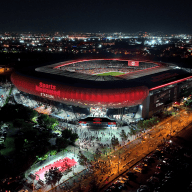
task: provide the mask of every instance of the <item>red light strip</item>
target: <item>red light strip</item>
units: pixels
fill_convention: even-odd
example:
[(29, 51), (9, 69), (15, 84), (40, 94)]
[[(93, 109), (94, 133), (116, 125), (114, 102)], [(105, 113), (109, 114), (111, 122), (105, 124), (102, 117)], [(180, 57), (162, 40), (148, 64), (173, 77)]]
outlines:
[(164, 87), (169, 85), (173, 85), (173, 84), (181, 82), (192, 78), (192, 76), (189, 76), (189, 77), (178, 80), (172, 82), (162, 85), (152, 88), (148, 91), (150, 91)]
[[(114, 58), (110, 58), (112, 59), (85, 59), (79, 60), (67, 61), (62, 64), (55, 67), (54, 68), (54, 69), (67, 65), (74, 64), (80, 62), (90, 61), (97, 60), (110, 60), (123, 61), (127, 61), (131, 59), (126, 60), (124, 59)], [(132, 61), (137, 61), (142, 62), (151, 63), (151, 62), (158, 65), (159, 66), (161, 66), (161, 64), (155, 62), (144, 60), (140, 61), (138, 60), (134, 60)]]
[(92, 122), (95, 124), (101, 124), (101, 122)]

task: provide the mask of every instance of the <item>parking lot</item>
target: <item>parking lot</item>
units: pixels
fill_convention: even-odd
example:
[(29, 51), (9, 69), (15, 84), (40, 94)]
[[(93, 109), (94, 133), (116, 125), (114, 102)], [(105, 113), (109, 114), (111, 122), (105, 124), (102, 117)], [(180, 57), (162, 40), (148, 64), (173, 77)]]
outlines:
[(192, 161), (192, 150), (187, 148), (188, 147), (183, 147), (177, 144), (173, 141), (168, 141), (163, 144), (135, 165), (129, 170), (111, 183), (109, 184), (107, 190), (105, 187), (105, 191), (118, 191), (127, 192), (125, 191), (134, 192), (154, 192), (175, 191), (190, 191), (190, 183), (192, 179), (191, 176), (192, 164), (191, 159)]

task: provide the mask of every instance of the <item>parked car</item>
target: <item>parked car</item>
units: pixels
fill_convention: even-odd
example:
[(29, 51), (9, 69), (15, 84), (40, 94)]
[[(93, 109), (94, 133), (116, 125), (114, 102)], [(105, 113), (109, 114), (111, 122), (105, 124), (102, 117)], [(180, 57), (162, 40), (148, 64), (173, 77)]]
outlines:
[(164, 158), (163, 161), (163, 163), (171, 163), (172, 161), (172, 160), (168, 158)]
[(132, 169), (135, 171), (141, 173), (143, 172), (143, 168), (138, 166), (137, 166)]
[(143, 160), (141, 164), (145, 167), (148, 167), (146, 166), (150, 165), (149, 161), (145, 161)]
[(162, 192), (162, 188), (159, 186), (157, 187), (155, 187), (153, 191), (154, 192)]
[(173, 173), (171, 172), (167, 172), (165, 175), (165, 179), (172, 179), (173, 177)]
[(163, 165), (162, 164), (158, 164), (156, 167), (156, 169), (160, 169), (159, 170), (163, 169)]
[(149, 187), (146, 185), (141, 185), (140, 188), (137, 189), (137, 192), (149, 192)]
[(163, 179), (161, 182), (161, 186), (164, 187), (166, 187), (169, 182), (169, 180), (167, 179)]

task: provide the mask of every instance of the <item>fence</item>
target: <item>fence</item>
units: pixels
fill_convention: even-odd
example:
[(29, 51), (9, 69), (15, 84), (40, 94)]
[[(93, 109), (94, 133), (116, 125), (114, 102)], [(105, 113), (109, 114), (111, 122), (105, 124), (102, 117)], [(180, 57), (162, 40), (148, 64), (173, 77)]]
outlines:
[(67, 155), (67, 150), (59, 152), (55, 155), (53, 156), (51, 156), (49, 155), (47, 159), (43, 161), (38, 162), (34, 164), (25, 172), (25, 174), (26, 178), (29, 174), (30, 173), (35, 171), (33, 170), (35, 170), (39, 167), (43, 167), (48, 164), (50, 164), (50, 160), (51, 161), (55, 160), (62, 156), (65, 157), (66, 153)]

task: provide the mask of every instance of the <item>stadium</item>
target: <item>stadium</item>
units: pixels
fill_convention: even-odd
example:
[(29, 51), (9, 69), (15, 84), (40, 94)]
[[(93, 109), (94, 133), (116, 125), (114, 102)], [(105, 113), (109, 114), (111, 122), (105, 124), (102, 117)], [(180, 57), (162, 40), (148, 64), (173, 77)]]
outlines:
[[(100, 59), (72, 60), (34, 68), (28, 68), (16, 71), (11, 75), (12, 82), (18, 90), (22, 93), (28, 94), (28, 96), (33, 96), (37, 99), (45, 100), (51, 103), (56, 103), (69, 108), (75, 113), (81, 113), (81, 109), (87, 110), (87, 116), (91, 113), (92, 117), (114, 117), (122, 118), (122, 115), (137, 119), (146, 118), (150, 117), (162, 110), (167, 106), (179, 101), (192, 90), (192, 74), (186, 70), (188, 69), (180, 68), (173, 64), (169, 64), (158, 62), (121, 59), (105, 59)], [(97, 120), (96, 124), (99, 124)]]

